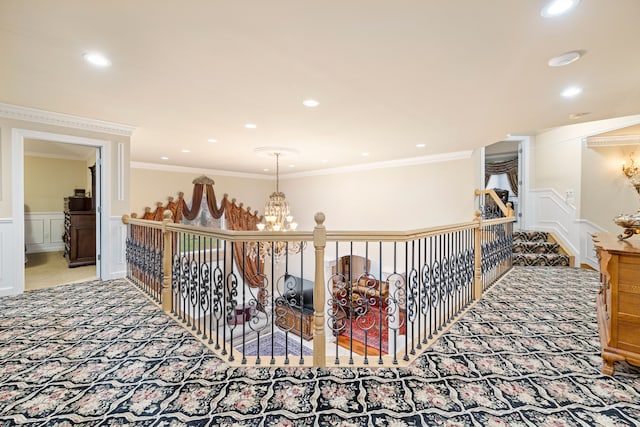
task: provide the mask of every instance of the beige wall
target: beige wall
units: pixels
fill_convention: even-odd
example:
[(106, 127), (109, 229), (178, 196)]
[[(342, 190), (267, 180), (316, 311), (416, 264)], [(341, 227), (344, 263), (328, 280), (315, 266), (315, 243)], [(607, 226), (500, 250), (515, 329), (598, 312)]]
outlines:
[[(597, 193), (617, 191), (608, 180), (599, 180), (589, 179), (588, 175), (600, 173), (593, 168), (602, 169), (598, 165), (604, 160), (600, 160), (588, 153), (584, 138), (636, 123), (640, 120), (640, 116), (631, 116), (621, 118), (589, 122), (557, 128), (536, 135), (532, 150), (531, 189), (554, 189), (564, 197), (569, 189), (574, 191), (573, 205), (578, 209), (579, 218), (590, 219), (581, 212), (585, 207), (591, 216), (595, 210), (600, 209)], [(586, 176), (588, 181), (584, 183), (582, 181)], [(582, 160), (588, 155), (590, 159)], [(605, 224), (597, 224), (603, 227)]]
[(243, 203), (245, 207), (251, 207), (253, 211), (258, 209), (261, 213), (269, 195), (273, 190), (273, 182), (268, 179), (261, 179), (234, 177), (226, 176), (197, 170), (191, 171), (167, 171), (137, 167), (134, 165), (131, 169), (131, 183), (130, 188), (132, 213), (143, 214), (145, 206), (155, 209), (157, 201), (166, 205), (167, 197), (171, 196), (177, 199), (178, 192), (184, 192), (186, 201), (190, 201), (193, 188), (192, 180), (204, 174), (215, 181), (214, 189), (219, 203), (225, 193), (229, 194), (230, 199), (235, 198), (238, 203)]
[(631, 213), (638, 209), (638, 197), (622, 176), (620, 169), (621, 162), (627, 158), (630, 151), (634, 151), (636, 147), (621, 146), (613, 147), (588, 148), (585, 141), (587, 137), (634, 124), (640, 122), (640, 115), (590, 122), (556, 128), (536, 135), (532, 150), (531, 189), (554, 189), (564, 198), (569, 190), (574, 190), (575, 197), (569, 200), (577, 209), (578, 218), (589, 221), (612, 232), (619, 232), (610, 220), (620, 212)]
[(71, 160), (25, 156), (24, 161), (24, 190), (25, 212), (63, 212), (63, 198), (74, 195), (74, 189), (83, 188), (90, 192), (90, 182), (87, 188), (87, 167), (85, 161)]
[[(124, 213), (129, 211), (129, 196), (128, 192), (129, 168), (123, 166), (121, 176), (118, 177), (117, 159), (118, 145), (121, 144), (123, 165), (129, 165), (129, 151), (130, 137), (99, 132), (20, 120), (0, 118), (0, 218), (12, 218), (12, 175), (13, 171), (12, 164), (12, 139), (11, 135), (14, 128), (87, 138), (110, 141), (111, 152), (103, 153), (103, 157), (108, 156), (110, 161), (110, 181), (107, 186), (111, 189), (110, 208), (109, 216), (120, 216)], [(118, 197), (117, 187), (122, 181), (125, 192), (122, 197)]]
[[(479, 157), (475, 155), (468, 159), (401, 167), (304, 177), (281, 177), (280, 187), (287, 197), (300, 230), (312, 230), (315, 224), (314, 218), (315, 212), (324, 212), (327, 218), (325, 225), (331, 230), (407, 230), (468, 221), (473, 220), (474, 202), (473, 192), (476, 187), (479, 174)], [(179, 191), (185, 192), (185, 199), (190, 200), (193, 179), (201, 175), (201, 171), (187, 172), (176, 172), (146, 169), (134, 165), (131, 169), (131, 204), (133, 212), (142, 215), (146, 206), (154, 208), (159, 200), (165, 204), (168, 196), (176, 197)], [(205, 174), (216, 181), (214, 188), (219, 199), (225, 193), (262, 213), (269, 194), (275, 190), (273, 180), (233, 177), (221, 175)]]
[[(633, 214), (640, 209), (640, 197), (621, 171), (621, 162), (629, 159), (629, 154), (638, 147), (619, 146), (615, 147), (585, 148), (583, 155), (582, 184), (582, 193), (581, 214), (582, 218), (587, 219), (610, 232), (618, 233), (622, 230), (611, 221), (615, 216), (621, 213)], [(640, 152), (636, 151), (636, 155), (640, 155)], [(637, 156), (635, 160), (640, 160)]]
[(479, 172), (476, 156), (468, 159), (409, 166), (288, 179), (282, 181), (281, 186), (290, 203), (293, 214), (302, 230), (312, 229), (315, 224), (313, 217), (317, 211), (326, 214), (326, 228), (332, 230), (408, 230), (469, 221), (473, 219), (474, 203), (473, 193)]

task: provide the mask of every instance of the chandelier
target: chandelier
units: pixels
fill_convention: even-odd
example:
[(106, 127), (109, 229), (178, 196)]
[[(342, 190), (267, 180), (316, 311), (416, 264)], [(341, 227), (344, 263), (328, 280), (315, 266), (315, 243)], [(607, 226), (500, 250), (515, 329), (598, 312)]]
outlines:
[(261, 223), (256, 224), (259, 231), (295, 231), (298, 224), (294, 222), (293, 217), (290, 213), (289, 204), (284, 194), (279, 191), (279, 160), (280, 152), (274, 153), (276, 160), (276, 191), (270, 195), (264, 210), (264, 215)]
[[(264, 213), (261, 222), (256, 224), (258, 231), (265, 231), (280, 232), (295, 231), (298, 225), (291, 214), (288, 202), (283, 192), (279, 191), (279, 158), (281, 154), (279, 151), (274, 151), (269, 154), (276, 156), (276, 189), (270, 196), (265, 206)], [(267, 258), (274, 258), (277, 263), (287, 254), (296, 254), (305, 248), (307, 242), (272, 241), (274, 242), (253, 242), (249, 243), (249, 255), (253, 260), (258, 256), (262, 262)]]

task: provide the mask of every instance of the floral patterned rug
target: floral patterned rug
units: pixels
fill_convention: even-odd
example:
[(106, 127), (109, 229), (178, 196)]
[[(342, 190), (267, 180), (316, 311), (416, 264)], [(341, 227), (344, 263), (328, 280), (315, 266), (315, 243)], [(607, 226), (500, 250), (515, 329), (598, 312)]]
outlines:
[(618, 362), (615, 377), (601, 375), (594, 299), (598, 284), (597, 273), (579, 269), (543, 267), (516, 267), (471, 310), (409, 368), (403, 369), (324, 369), (230, 368), (124, 280), (96, 281), (31, 292), (20, 296), (0, 298), (0, 425), (81, 425), (304, 426), (418, 426), (445, 425), (478, 426), (496, 425), (617, 426), (640, 425), (640, 369)]

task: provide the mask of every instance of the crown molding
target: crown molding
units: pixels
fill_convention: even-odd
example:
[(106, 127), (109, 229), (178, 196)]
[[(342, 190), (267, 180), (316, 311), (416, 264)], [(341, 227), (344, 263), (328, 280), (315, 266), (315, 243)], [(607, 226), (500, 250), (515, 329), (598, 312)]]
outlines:
[(627, 146), (630, 145), (640, 145), (640, 135), (620, 135), (616, 136), (593, 136), (585, 138), (586, 146), (590, 148), (599, 147)]
[[(472, 150), (467, 150), (440, 154), (378, 162), (349, 166), (323, 169), (285, 174), (280, 175), (281, 180), (313, 176), (319, 176), (379, 169), (402, 167), (466, 159), (470, 158), (473, 152)], [(264, 180), (273, 180), (275, 175), (269, 175), (211, 169), (207, 169), (152, 163), (136, 162), (132, 161), (129, 166), (132, 168), (187, 173), (205, 174)]]
[(136, 128), (134, 126), (105, 121), (66, 114), (53, 112), (32, 108), (0, 103), (0, 117), (10, 119), (40, 123), (71, 128), (80, 129), (98, 132), (125, 136), (130, 137)]
[(445, 153), (416, 157), (399, 159), (355, 165), (302, 172), (286, 174), (280, 176), (281, 179), (329, 175), (354, 172), (411, 166), (433, 163), (445, 162), (466, 159), (470, 158), (473, 152), (471, 149), (465, 151), (461, 151)]
[(162, 164), (139, 162), (132, 161), (129, 166), (133, 169), (142, 169), (184, 173), (191, 173), (201, 175), (211, 175), (226, 176), (242, 178), (268, 180), (273, 180), (274, 176), (270, 175), (257, 174), (231, 171), (212, 169), (206, 169)]

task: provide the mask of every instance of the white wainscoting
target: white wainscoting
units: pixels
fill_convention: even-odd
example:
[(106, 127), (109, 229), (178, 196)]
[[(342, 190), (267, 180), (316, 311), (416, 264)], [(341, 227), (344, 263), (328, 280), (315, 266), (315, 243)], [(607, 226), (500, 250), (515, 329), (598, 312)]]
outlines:
[(64, 250), (64, 244), (62, 237), (64, 230), (64, 212), (26, 212), (24, 216), (25, 224), (25, 242), (28, 253), (53, 252)]
[(598, 260), (593, 242), (592, 235), (601, 232), (608, 232), (605, 229), (587, 220), (579, 220), (581, 233), (581, 262), (588, 265), (597, 270), (599, 270)]
[(104, 261), (101, 265), (103, 270), (100, 272), (103, 280), (122, 278), (126, 276), (126, 227), (122, 222), (122, 217), (113, 216), (108, 218), (106, 232), (102, 234), (103, 246), (104, 250), (107, 255), (101, 255)]
[(598, 270), (597, 261), (591, 236), (595, 233), (605, 231), (602, 227), (587, 220), (578, 218), (576, 207), (553, 189), (538, 189), (529, 191), (529, 200), (528, 205), (531, 210), (527, 223), (526, 229), (552, 232), (576, 257), (576, 267), (584, 263)]
[(17, 250), (13, 236), (14, 232), (14, 225), (12, 220), (0, 218), (0, 296), (13, 295), (24, 291), (17, 288), (16, 265), (23, 269), (24, 261), (24, 255), (23, 250)]

